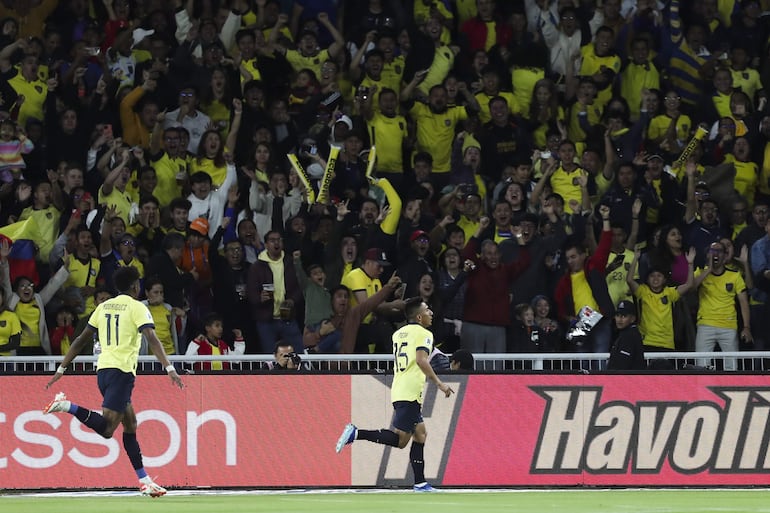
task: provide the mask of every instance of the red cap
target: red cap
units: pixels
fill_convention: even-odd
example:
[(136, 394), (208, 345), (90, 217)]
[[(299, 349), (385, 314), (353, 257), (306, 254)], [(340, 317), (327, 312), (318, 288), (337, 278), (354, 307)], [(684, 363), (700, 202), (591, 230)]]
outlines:
[(417, 230), (413, 231), (410, 237), (410, 242), (413, 242), (418, 239), (422, 237), (429, 239), (429, 234), (423, 230)]

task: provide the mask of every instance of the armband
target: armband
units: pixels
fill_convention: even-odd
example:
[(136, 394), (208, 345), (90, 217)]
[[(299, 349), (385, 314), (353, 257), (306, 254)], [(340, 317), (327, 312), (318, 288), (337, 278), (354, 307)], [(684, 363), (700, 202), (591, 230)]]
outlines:
[(167, 373), (176, 372), (176, 369), (174, 365), (172, 364), (166, 366), (165, 369)]
[(56, 372), (60, 374), (64, 374), (66, 371), (66, 367), (59, 365)]

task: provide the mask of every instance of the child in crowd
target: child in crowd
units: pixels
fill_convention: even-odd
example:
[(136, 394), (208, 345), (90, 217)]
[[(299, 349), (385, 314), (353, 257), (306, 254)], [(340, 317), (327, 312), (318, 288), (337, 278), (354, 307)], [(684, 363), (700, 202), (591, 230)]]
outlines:
[[(194, 339), (190, 341), (185, 354), (189, 356), (196, 355), (204, 356), (236, 354), (234, 355), (242, 355), (245, 351), (245, 342), (240, 329), (233, 329), (235, 338), (233, 350), (222, 338), (223, 332), (223, 322), (222, 317), (214, 311), (203, 318), (204, 333), (199, 335)], [(206, 361), (193, 364), (194, 370), (225, 370), (230, 368), (230, 363), (219, 361)]]
[(71, 342), (74, 338), (74, 325), (77, 321), (77, 317), (73, 309), (65, 305), (59, 308), (56, 314), (56, 325), (50, 335), (51, 348), (52, 354), (59, 355), (65, 355), (69, 350)]
[(179, 354), (177, 328), (177, 317), (184, 317), (184, 311), (178, 308), (172, 308), (172, 306), (164, 301), (164, 287), (159, 276), (153, 276), (146, 281), (145, 288), (147, 299), (143, 301), (152, 316), (155, 327), (155, 332), (164, 347), (166, 354), (170, 355)]
[(642, 284), (637, 283), (633, 277), (636, 271), (640, 253), (636, 251), (627, 276), (627, 282), (631, 291), (638, 303), (640, 313), (639, 330), (643, 337), (645, 351), (675, 351), (675, 341), (672, 335), (674, 331), (673, 310), (674, 304), (693, 286), (693, 264), (696, 254), (695, 248), (691, 248), (686, 255), (688, 266), (687, 282), (677, 287), (665, 286), (668, 275), (661, 267), (653, 267), (648, 271), (646, 283)]
[(26, 136), (22, 128), (17, 126), (12, 119), (6, 119), (0, 122), (0, 182), (9, 183), (25, 179), (21, 172), (27, 167), (22, 155), (31, 153), (34, 148), (34, 144)]
[(325, 288), (326, 276), (324, 269), (320, 265), (314, 264), (309, 266), (306, 274), (301, 262), (301, 251), (294, 251), (293, 255), (297, 278), (302, 288), (305, 301), (305, 327), (303, 335), (303, 342), (308, 351), (324, 353), (336, 353), (340, 351), (341, 335), (334, 327), (329, 320), (332, 316), (331, 299), (330, 292)]

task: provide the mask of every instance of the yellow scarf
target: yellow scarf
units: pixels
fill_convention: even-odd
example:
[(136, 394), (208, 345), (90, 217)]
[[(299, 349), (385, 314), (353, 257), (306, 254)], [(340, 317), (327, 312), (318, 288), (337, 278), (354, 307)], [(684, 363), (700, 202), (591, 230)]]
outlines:
[(273, 294), (274, 302), (274, 307), (273, 314), (274, 318), (280, 318), (280, 304), (284, 301), (286, 294), (284, 278), (284, 252), (282, 251), (278, 260), (272, 260), (268, 255), (267, 251), (263, 251), (258, 255), (258, 260), (267, 262), (273, 274), (274, 290)]

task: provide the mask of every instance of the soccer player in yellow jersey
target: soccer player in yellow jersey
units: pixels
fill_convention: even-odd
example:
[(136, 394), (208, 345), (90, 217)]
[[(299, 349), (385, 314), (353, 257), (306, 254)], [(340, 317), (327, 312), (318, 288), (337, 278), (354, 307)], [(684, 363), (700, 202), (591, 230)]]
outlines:
[(136, 299), (141, 292), (138, 271), (132, 267), (124, 267), (114, 273), (114, 282), (119, 295), (100, 304), (92, 314), (85, 329), (72, 343), (61, 364), (45, 388), (49, 388), (62, 377), (67, 367), (88, 343), (92, 343), (94, 333), (98, 332), (101, 351), (97, 363), (97, 382), (103, 398), (102, 413), (86, 409), (68, 400), (63, 392), (58, 393), (52, 402), (44, 409), (44, 413), (70, 413), (82, 423), (106, 439), (110, 439), (119, 424), (123, 424), (123, 446), (140, 481), (141, 494), (156, 497), (164, 495), (166, 490), (155, 483), (147, 474), (143, 466), (140, 448), (136, 438), (137, 420), (131, 400), (142, 337), (146, 338), (152, 352), (165, 368), (173, 383), (180, 388), (184, 386), (174, 367), (169, 361), (155, 333), (152, 317), (146, 306)]
[(431, 326), (433, 319), (433, 312), (419, 296), (405, 301), (405, 313), (409, 323), (393, 333), (394, 377), (391, 389), (391, 400), (395, 411), (393, 421), (394, 430), (387, 429), (367, 430), (359, 429), (353, 424), (346, 425), (336, 445), (336, 452), (340, 452), (344, 446), (360, 439), (403, 449), (412, 438), (410, 453), (411, 464), (414, 474), (414, 492), (431, 492), (436, 490), (425, 481), (423, 452), (427, 434), (424, 421), (421, 414), (421, 408), (426, 378), (430, 379), (447, 398), (455, 391), (451, 387), (440, 380), (429, 363), (429, 357), (433, 349), (433, 335), (427, 328)]

